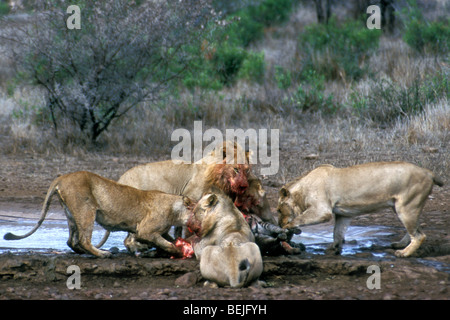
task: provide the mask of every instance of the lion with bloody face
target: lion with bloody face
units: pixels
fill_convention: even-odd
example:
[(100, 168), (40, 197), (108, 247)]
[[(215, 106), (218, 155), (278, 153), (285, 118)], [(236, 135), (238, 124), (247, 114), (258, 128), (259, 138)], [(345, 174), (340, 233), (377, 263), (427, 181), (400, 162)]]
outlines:
[[(194, 164), (176, 163), (172, 160), (150, 163), (133, 167), (122, 175), (118, 181), (118, 183), (134, 187), (143, 190), (158, 190), (167, 193), (186, 196), (195, 201), (199, 200), (204, 193), (212, 191), (222, 193), (228, 196), (234, 201), (238, 196), (243, 194), (248, 187), (248, 176), (250, 171), (249, 160), (249, 152), (245, 152), (238, 144), (226, 141), (207, 156)], [(134, 253), (145, 246), (141, 247), (133, 238), (130, 233), (126, 241), (126, 246), (129, 251)], [(230, 147), (233, 151), (234, 161), (227, 161), (227, 151)], [(245, 155), (243, 163), (239, 163), (240, 155)], [(108, 234), (106, 234), (104, 238), (99, 246), (100, 246), (106, 241)]]
[(290, 241), (293, 235), (301, 233), (300, 228), (285, 229), (278, 227), (277, 222), (271, 211), (270, 206), (261, 182), (253, 173), (248, 174), (248, 187), (244, 192), (237, 195), (234, 201), (234, 205), (241, 211), (249, 225), (255, 237), (255, 241), (260, 248), (262, 253), (270, 255), (287, 254), (297, 254), (301, 252), (300, 248), (291, 247)]
[[(248, 162), (249, 157), (249, 153), (244, 151), (237, 143), (224, 142), (223, 146), (218, 148), (198, 162), (191, 164), (181, 163), (177, 163), (171, 160), (151, 163), (134, 167), (123, 174), (118, 181), (118, 183), (128, 185), (143, 190), (157, 190), (173, 194), (183, 195), (195, 200), (199, 200), (205, 192), (209, 192), (211, 188), (216, 188), (230, 197), (234, 200), (236, 196), (245, 192), (248, 186), (248, 176), (250, 169)], [(234, 151), (234, 161), (227, 161), (227, 149), (231, 147)], [(245, 159), (240, 164), (237, 160), (240, 153), (245, 155)], [(232, 162), (230, 165), (226, 162)]]

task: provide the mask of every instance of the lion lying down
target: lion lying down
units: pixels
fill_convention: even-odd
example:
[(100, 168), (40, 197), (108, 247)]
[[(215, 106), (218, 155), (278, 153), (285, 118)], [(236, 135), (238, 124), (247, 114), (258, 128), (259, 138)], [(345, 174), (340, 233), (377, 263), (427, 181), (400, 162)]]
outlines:
[(279, 225), (284, 228), (291, 228), (297, 226), (320, 223), (330, 221), (335, 215), (334, 238), (333, 247), (337, 254), (341, 252), (345, 232), (352, 218), (360, 214), (370, 213), (383, 208), (391, 207), (397, 215), (407, 230), (407, 234), (399, 243), (393, 244), (396, 248), (407, 247), (402, 250), (397, 250), (395, 254), (400, 257), (407, 257), (414, 253), (426, 238), (418, 226), (418, 218), (431, 191), (434, 184), (442, 186), (443, 182), (430, 171), (405, 162), (379, 162), (359, 165), (346, 168), (336, 168), (330, 165), (323, 165), (311, 171), (305, 175), (282, 187), (278, 203)]
[(221, 286), (229, 286), (237, 288), (246, 286), (257, 280), (263, 271), (263, 266), (261, 254), (259, 248), (254, 242), (254, 237), (249, 226), (238, 209), (234, 206), (232, 201), (229, 197), (219, 194), (205, 194), (199, 201), (193, 210), (193, 214), (188, 223), (188, 227), (200, 237), (193, 240), (193, 246), (196, 257), (200, 260), (200, 270), (203, 277)]
[(69, 228), (69, 238), (67, 242), (68, 246), (78, 253), (90, 253), (98, 257), (109, 257), (110, 252), (98, 249), (91, 244), (91, 239), (95, 221), (109, 231), (127, 231), (132, 233), (140, 242), (151, 243), (175, 255), (181, 255), (180, 250), (172, 243), (163, 238), (163, 234), (167, 233), (172, 225), (186, 225), (192, 204), (190, 199), (183, 196), (167, 194), (159, 191), (143, 191), (127, 186), (121, 185), (113, 181), (85, 171), (81, 171), (57, 177), (52, 183), (46, 195), (40, 219), (34, 228), (25, 235), (19, 236), (9, 233), (5, 234), (4, 240), (16, 240), (26, 238), (35, 232), (45, 219), (53, 194), (57, 194), (67, 216)]

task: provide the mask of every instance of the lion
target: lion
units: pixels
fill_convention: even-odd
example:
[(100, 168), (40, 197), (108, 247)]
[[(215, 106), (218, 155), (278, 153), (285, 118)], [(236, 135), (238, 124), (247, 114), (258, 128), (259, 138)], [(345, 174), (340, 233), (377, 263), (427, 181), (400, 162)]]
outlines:
[(383, 208), (392, 208), (406, 229), (407, 233), (401, 241), (393, 244), (394, 248), (399, 249), (406, 246), (403, 250), (396, 250), (395, 255), (399, 257), (407, 257), (413, 254), (420, 246), (426, 237), (418, 225), (418, 218), (431, 191), (434, 184), (443, 187), (443, 182), (430, 171), (407, 162), (374, 162), (343, 168), (337, 168), (331, 165), (323, 165), (298, 178), (281, 188), (278, 203), (279, 225), (284, 228), (290, 228), (297, 226), (321, 223), (330, 221), (334, 215), (335, 219), (334, 234), (334, 241), (331, 248), (337, 255), (341, 252), (344, 241), (344, 234), (353, 217), (363, 214), (371, 213)]
[(202, 197), (194, 208), (191, 218), (189, 219), (188, 226), (198, 237), (192, 241), (196, 258), (200, 260), (200, 270), (203, 277), (208, 280), (214, 282), (220, 286), (229, 286), (237, 288), (249, 285), (258, 279), (262, 272), (263, 268), (262, 258), (259, 248), (254, 242), (254, 236), (247, 223), (244, 219), (241, 213), (234, 205), (230, 198), (221, 194), (208, 193)]
[(261, 182), (254, 174), (250, 173), (248, 177), (248, 182), (249, 186), (244, 193), (237, 196), (234, 202), (235, 206), (243, 213), (245, 219), (248, 223), (255, 237), (255, 243), (259, 246), (262, 253), (271, 255), (284, 254), (298, 254), (302, 251), (298, 248), (293, 248), (289, 243), (294, 234), (298, 234), (302, 231), (298, 228), (290, 230), (279, 228), (276, 220), (271, 211), (269, 202), (267, 198)]
[[(219, 189), (233, 199), (238, 195), (244, 193), (248, 186), (248, 175), (250, 171), (249, 159), (250, 153), (243, 151), (239, 145), (228, 142), (224, 142), (223, 146), (217, 150), (212, 151), (210, 155), (193, 164), (179, 163), (169, 160), (141, 165), (132, 168), (127, 171), (119, 178), (118, 183), (131, 186), (143, 190), (159, 190), (168, 193), (182, 195), (186, 196), (196, 201), (200, 199), (204, 193), (209, 191), (214, 187)], [(231, 164), (227, 163), (227, 148), (234, 147), (234, 162)], [(239, 152), (245, 153), (244, 163), (238, 163), (237, 158)]]
[(4, 235), (4, 240), (18, 240), (28, 237), (38, 229), (46, 217), (53, 195), (57, 194), (68, 220), (69, 232), (68, 246), (77, 253), (89, 253), (102, 258), (110, 256), (110, 252), (96, 248), (90, 243), (95, 221), (108, 231), (127, 231), (135, 235), (136, 239), (141, 242), (153, 244), (175, 255), (181, 255), (180, 251), (174, 244), (163, 238), (163, 234), (167, 233), (172, 225), (186, 225), (193, 205), (192, 199), (183, 196), (168, 194), (158, 191), (143, 191), (129, 186), (121, 185), (116, 182), (86, 171), (79, 171), (58, 177), (52, 182), (46, 195), (40, 219), (33, 229), (21, 237), (10, 233)]
[[(239, 195), (244, 193), (248, 186), (248, 176), (250, 172), (249, 160), (250, 152), (246, 152), (236, 143), (225, 141), (222, 146), (194, 164), (178, 163), (169, 160), (141, 165), (132, 168), (127, 171), (119, 178), (118, 183), (126, 185), (143, 190), (157, 190), (168, 193), (186, 196), (195, 201), (199, 200), (205, 192), (211, 191), (224, 193), (234, 199)], [(144, 250), (148, 247), (135, 242), (133, 234), (129, 234), (125, 243), (127, 248), (130, 252), (135, 252)], [(227, 164), (227, 148), (233, 148), (234, 153), (234, 164)], [(244, 154), (245, 158), (242, 164), (238, 163), (238, 156), (241, 151)], [(105, 243), (109, 235), (108, 231), (98, 245), (99, 248)]]
[(269, 202), (267, 198), (266, 193), (259, 178), (257, 178), (254, 174), (250, 172), (248, 176), (248, 188), (242, 193), (236, 196), (234, 202), (235, 205), (241, 212), (255, 214), (265, 222), (268, 222), (274, 224), (278, 224), (274, 216), (271, 211)]

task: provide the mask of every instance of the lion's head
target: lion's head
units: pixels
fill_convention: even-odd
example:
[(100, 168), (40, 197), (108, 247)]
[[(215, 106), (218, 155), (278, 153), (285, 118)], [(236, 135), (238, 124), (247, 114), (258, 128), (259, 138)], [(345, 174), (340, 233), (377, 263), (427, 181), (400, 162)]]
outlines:
[[(249, 160), (250, 154), (248, 151), (244, 152), (242, 148), (236, 143), (230, 144), (230, 142), (224, 142), (222, 147), (218, 149), (221, 152), (214, 151), (212, 155), (216, 160), (215, 164), (210, 165), (206, 173), (206, 183), (208, 188), (214, 187), (218, 188), (228, 195), (234, 200), (237, 195), (242, 195), (247, 189), (249, 185), (248, 181), (250, 170)], [(227, 157), (227, 151), (229, 148), (233, 148), (234, 161), (230, 161)], [(245, 156), (243, 161), (238, 161), (242, 154)]]

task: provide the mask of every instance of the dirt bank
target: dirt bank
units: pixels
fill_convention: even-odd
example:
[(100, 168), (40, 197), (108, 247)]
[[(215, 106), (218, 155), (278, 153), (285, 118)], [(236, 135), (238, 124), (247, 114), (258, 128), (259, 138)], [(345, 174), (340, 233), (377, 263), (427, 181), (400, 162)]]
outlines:
[[(296, 256), (264, 257), (264, 271), (261, 278), (265, 283), (247, 288), (237, 289), (204, 287), (198, 268), (198, 262), (194, 260), (174, 260), (158, 257), (134, 257), (122, 252), (117, 253), (110, 259), (101, 259), (70, 253), (10, 250), (0, 254), (0, 299), (90, 299), (94, 300), (129, 299), (231, 299), (236, 300), (251, 299), (411, 299), (448, 299), (450, 295), (449, 286), (450, 264), (450, 223), (448, 215), (450, 189), (448, 184), (442, 188), (435, 187), (419, 222), (428, 239), (413, 258), (400, 259), (395, 257), (391, 248), (375, 245), (351, 255), (334, 256), (306, 253)], [(37, 220), (45, 193), (52, 179), (59, 174), (83, 169), (93, 171), (105, 176), (115, 179), (128, 168), (138, 163), (144, 163), (147, 159), (119, 159), (113, 158), (85, 159), (65, 158), (61, 159), (3, 156), (0, 160), (0, 196), (1, 210), (13, 209), (24, 214), (34, 214)], [(356, 226), (388, 226), (398, 230), (398, 234), (384, 236), (387, 242), (399, 240), (405, 231), (391, 210), (375, 214), (362, 216), (351, 222)], [(69, 290), (66, 283), (70, 275), (66, 270), (72, 264), (80, 267), (81, 289)], [(277, 181), (263, 180), (271, 204), (275, 206), (279, 185)], [(366, 282), (375, 283), (367, 268), (373, 265), (380, 267), (380, 289), (369, 289)]]
[[(239, 289), (205, 287), (198, 271), (198, 263), (194, 260), (176, 260), (156, 258), (140, 258), (132, 257), (127, 254), (116, 254), (112, 259), (99, 259), (73, 254), (46, 254), (26, 253), (24, 254), (4, 254), (0, 256), (0, 299), (180, 299), (192, 300), (197, 299), (278, 299), (282, 300), (291, 299), (447, 299), (449, 295), (449, 273), (437, 270), (434, 266), (427, 266), (408, 259), (398, 259), (380, 260), (369, 258), (370, 254), (354, 257), (314, 256), (308, 255), (298, 256), (264, 257), (263, 283), (257, 286)], [(67, 286), (67, 281), (72, 274), (67, 268), (73, 264), (80, 268), (81, 288), (70, 290)], [(367, 283), (375, 285), (375, 281), (368, 269), (372, 264), (380, 268), (380, 288), (369, 289)], [(444, 258), (435, 258), (436, 262), (450, 263), (450, 256)]]

